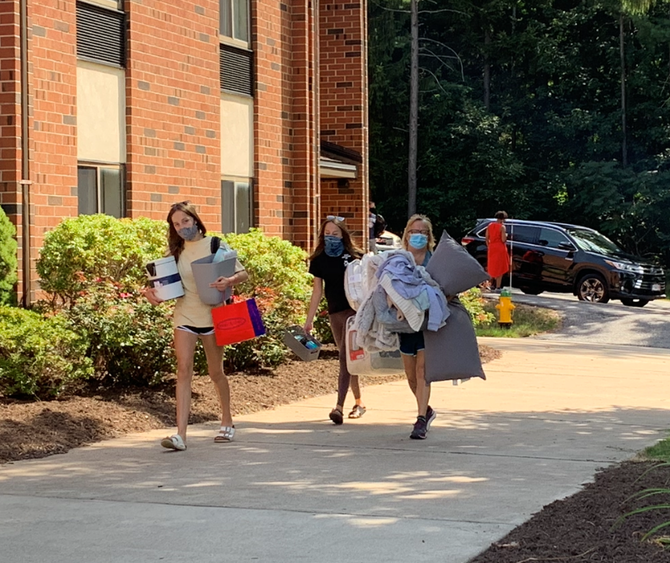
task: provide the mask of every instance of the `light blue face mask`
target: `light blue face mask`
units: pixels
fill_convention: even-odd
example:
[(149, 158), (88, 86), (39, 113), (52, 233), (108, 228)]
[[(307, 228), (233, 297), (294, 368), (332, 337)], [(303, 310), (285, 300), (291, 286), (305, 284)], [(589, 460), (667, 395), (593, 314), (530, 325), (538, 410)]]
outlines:
[(428, 240), (427, 235), (418, 233), (416, 234), (411, 234), (409, 238), (409, 245), (415, 249), (420, 250), (426, 247)]
[(324, 239), (325, 245), (324, 250), (326, 254), (331, 257), (338, 257), (342, 255), (344, 251), (344, 244), (342, 239), (338, 237), (334, 236), (325, 236)]
[(198, 226), (194, 224), (193, 226), (183, 228), (178, 230), (177, 233), (180, 237), (186, 241), (191, 241), (195, 239), (199, 231)]

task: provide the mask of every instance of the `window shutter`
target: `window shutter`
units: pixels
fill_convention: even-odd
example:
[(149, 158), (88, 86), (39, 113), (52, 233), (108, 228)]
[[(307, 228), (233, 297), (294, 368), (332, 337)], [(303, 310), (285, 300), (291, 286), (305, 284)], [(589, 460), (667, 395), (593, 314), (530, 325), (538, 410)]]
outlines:
[(252, 66), (252, 52), (222, 44), (220, 46), (220, 84), (221, 90), (244, 94), (251, 96), (253, 95)]
[(119, 12), (83, 2), (77, 2), (77, 56), (83, 59), (112, 64), (121, 67), (125, 67), (125, 13)]

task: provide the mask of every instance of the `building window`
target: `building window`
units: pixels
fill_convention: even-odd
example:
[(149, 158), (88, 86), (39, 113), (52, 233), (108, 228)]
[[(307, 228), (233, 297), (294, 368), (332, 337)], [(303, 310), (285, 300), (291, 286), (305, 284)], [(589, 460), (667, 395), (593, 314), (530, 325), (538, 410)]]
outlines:
[(78, 167), (78, 215), (86, 215), (102, 213), (120, 218), (125, 216), (125, 182), (123, 166), (107, 166), (83, 165)]
[(252, 72), (253, 52), (224, 44), (220, 44), (220, 90), (249, 96), (253, 96), (253, 81)]
[(220, 35), (249, 43), (249, 0), (219, 0), (220, 12), (220, 26), (219, 31)]
[(232, 233), (247, 233), (252, 226), (252, 195), (251, 182), (248, 180), (221, 180), (222, 229), (223, 234)]
[(86, 2), (78, 1), (76, 5), (77, 37), (77, 58), (120, 67), (125, 67), (125, 13), (107, 8), (116, 3), (99, 5)]

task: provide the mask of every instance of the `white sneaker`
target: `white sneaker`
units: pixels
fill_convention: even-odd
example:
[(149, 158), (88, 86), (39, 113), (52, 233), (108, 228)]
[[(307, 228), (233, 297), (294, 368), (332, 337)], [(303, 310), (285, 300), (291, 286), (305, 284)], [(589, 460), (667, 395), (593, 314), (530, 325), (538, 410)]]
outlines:
[(164, 438), (161, 442), (161, 445), (165, 448), (174, 450), (183, 451), (187, 449), (187, 447), (182, 438), (177, 434)]

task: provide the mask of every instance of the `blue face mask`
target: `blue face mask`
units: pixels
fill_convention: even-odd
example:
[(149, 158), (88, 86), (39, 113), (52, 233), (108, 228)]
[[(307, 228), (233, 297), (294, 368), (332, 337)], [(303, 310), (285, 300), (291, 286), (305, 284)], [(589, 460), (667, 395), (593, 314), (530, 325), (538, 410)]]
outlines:
[(344, 251), (344, 244), (342, 239), (338, 237), (334, 236), (324, 236), (325, 245), (324, 250), (327, 255), (331, 257), (338, 257), (342, 255)]
[(428, 240), (427, 235), (421, 234), (411, 234), (409, 238), (409, 245), (415, 249), (420, 250), (426, 247)]

